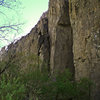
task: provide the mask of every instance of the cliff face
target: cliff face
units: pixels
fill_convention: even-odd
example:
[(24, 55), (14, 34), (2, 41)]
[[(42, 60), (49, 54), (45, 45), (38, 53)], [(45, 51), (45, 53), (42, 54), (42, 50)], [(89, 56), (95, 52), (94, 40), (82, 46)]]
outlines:
[[(49, 66), (50, 46), (49, 40), (48, 29), (48, 23), (47, 12), (46, 12), (44, 13), (43, 14), (40, 19), (36, 26), (33, 28), (29, 34), (23, 37), (19, 40), (17, 42), (13, 43), (10, 44), (7, 49), (3, 48), (2, 47), (1, 54), (1, 58), (2, 58), (1, 60), (7, 59), (9, 61), (11, 59), (15, 60), (13, 61), (20, 64), (21, 68), (27, 68), (30, 64), (34, 64), (36, 63), (40, 68), (41, 70), (44, 63), (48, 64), (48, 68)], [(41, 60), (42, 64), (40, 62)], [(49, 67), (48, 70), (50, 69)], [(31, 59), (30, 57), (31, 55)], [(33, 56), (35, 57), (32, 57)]]
[[(30, 65), (36, 63), (35, 59), (38, 60), (37, 65), (38, 63), (38, 67), (42, 70), (44, 69), (44, 65), (46, 64), (47, 70), (53, 74), (54, 72), (58, 71), (62, 71), (66, 68), (68, 68), (74, 73), (76, 81), (77, 80), (78, 80), (82, 77), (87, 77), (95, 83), (95, 88), (92, 88), (91, 99), (92, 100), (100, 100), (100, 48), (100, 1), (98, 0), (68, 0), (50, 0), (49, 3), (49, 7), (48, 11), (44, 13), (37, 24), (31, 31), (29, 34), (23, 37), (15, 43), (13, 43), (9, 45), (7, 50), (5, 50), (5, 48), (2, 49), (0, 55), (0, 59), (1, 61), (5, 59), (7, 60), (11, 59), (15, 59), (15, 61), (19, 63), (22, 69), (23, 68), (28, 67), (30, 63)], [(27, 57), (31, 55), (35, 56), (31, 59)], [(25, 58), (28, 58), (28, 59), (29, 60), (25, 60)], [(43, 61), (42, 62), (41, 64), (39, 60)]]
[(75, 73), (76, 79), (79, 79), (81, 77), (88, 77), (96, 84), (96, 88), (92, 91), (94, 91), (92, 95), (93, 96), (93, 100), (99, 100), (100, 98), (100, 1), (98, 0), (71, 0), (69, 1), (70, 9), (70, 15), (71, 23), (73, 31), (73, 47), (74, 59)]
[(63, 70), (65, 68), (69, 68), (73, 71), (74, 71), (73, 62), (73, 58), (72, 47), (73, 41), (72, 32), (69, 16), (69, 10), (68, 1), (66, 0), (50, 0), (48, 14), (48, 26), (50, 38), (50, 44), (51, 42), (50, 47), (51, 47), (50, 49), (51, 53), (50, 58), (50, 64), (51, 70), (52, 72), (56, 70)]

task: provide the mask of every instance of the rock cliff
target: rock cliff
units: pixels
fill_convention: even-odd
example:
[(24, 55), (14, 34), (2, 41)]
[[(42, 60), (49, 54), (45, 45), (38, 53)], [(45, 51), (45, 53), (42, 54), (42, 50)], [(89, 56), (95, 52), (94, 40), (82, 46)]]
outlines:
[(73, 31), (73, 49), (74, 57), (75, 75), (76, 79), (79, 79), (81, 77), (85, 77), (83, 76), (90, 78), (95, 83), (96, 87), (97, 88), (93, 89), (93, 95), (92, 93), (93, 100), (99, 100), (100, 98), (100, 11), (100, 1), (98, 0), (71, 0), (69, 1), (70, 9), (70, 14), (71, 24)]
[[(37, 60), (38, 67), (42, 70), (44, 69), (45, 64), (48, 71), (52, 74), (56, 72), (57, 71), (62, 71), (66, 68), (69, 68), (74, 75), (76, 80), (78, 80), (82, 77), (87, 77), (94, 82), (96, 86), (94, 86), (96, 87), (91, 89), (90, 100), (100, 100), (100, 1), (98, 0), (50, 0), (49, 3), (49, 8), (47, 12), (43, 13), (43, 14), (36, 26), (33, 28), (29, 34), (23, 37), (15, 43), (11, 43), (8, 47), (7, 49), (3, 48), (2, 49), (0, 53), (0, 61), (4, 60), (15, 59), (16, 62), (24, 69), (30, 65), (35, 63), (36, 61), (34, 60)], [(29, 56), (31, 55), (35, 56), (30, 59)], [(28, 58), (28, 60), (24, 59)]]
[(72, 51), (73, 39), (71, 26), (69, 16), (69, 10), (68, 1), (66, 0), (50, 0), (48, 14), (48, 25), (50, 40), (50, 65), (51, 71), (59, 70), (63, 70), (64, 68), (68, 68), (68, 67), (73, 71), (74, 71), (73, 62), (73, 55)]

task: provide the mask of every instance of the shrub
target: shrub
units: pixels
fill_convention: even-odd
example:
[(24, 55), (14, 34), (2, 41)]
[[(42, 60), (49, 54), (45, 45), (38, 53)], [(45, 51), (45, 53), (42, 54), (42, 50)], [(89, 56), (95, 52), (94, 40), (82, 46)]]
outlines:
[[(91, 82), (86, 78), (82, 78), (80, 81), (76, 82), (72, 80), (72, 74), (67, 70), (66, 69), (63, 73), (57, 74), (56, 75), (52, 77), (48, 77), (48, 79), (46, 81), (39, 83), (39, 88), (41, 91), (39, 95), (39, 97), (40, 95), (39, 100), (89, 100), (89, 97), (90, 87), (92, 83), (93, 82)], [(44, 76), (40, 78), (46, 77)]]
[(24, 84), (21, 83), (19, 78), (15, 78), (8, 80), (6, 76), (4, 75), (3, 75), (0, 81), (0, 100), (23, 100), (23, 99), (25, 95), (25, 88)]
[(21, 79), (21, 80), (25, 86), (26, 87), (26, 91), (28, 98), (29, 100), (29, 98), (33, 100), (35, 99), (36, 100), (36, 98), (39, 99), (41, 98), (41, 92), (42, 94), (41, 88), (43, 85), (44, 84), (48, 81), (49, 78), (46, 72), (44, 73), (40, 73), (42, 72), (38, 69), (32, 70), (34, 69), (28, 68), (30, 69), (26, 71), (28, 72), (22, 74)]
[[(32, 65), (27, 68), (26, 67), (26, 71), (22, 71), (20, 74), (20, 66), (16, 65), (16, 63), (11, 63), (10, 65), (9, 63), (9, 67), (2, 76), (1, 74), (0, 85), (0, 100), (35, 100), (89, 100), (90, 92), (90, 87), (92, 86), (92, 82), (89, 79), (85, 78), (80, 79), (80, 81), (74, 81), (72, 76), (71, 71), (70, 73), (67, 69), (62, 73), (56, 73), (55, 75), (51, 75), (51, 77), (47, 71), (48, 70), (45, 70), (41, 72), (37, 67), (37, 64), (36, 66)], [(4, 62), (1, 67), (2, 68), (4, 68), (3, 65), (5, 66)]]

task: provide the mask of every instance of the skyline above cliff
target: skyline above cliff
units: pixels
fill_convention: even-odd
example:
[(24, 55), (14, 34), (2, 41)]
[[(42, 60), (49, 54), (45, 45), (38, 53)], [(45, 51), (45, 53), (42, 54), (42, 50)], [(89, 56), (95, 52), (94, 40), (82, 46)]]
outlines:
[[(12, 32), (8, 32), (8, 34), (3, 36), (7, 38), (7, 40), (4, 39), (0, 37), (0, 48), (2, 48), (2, 47), (7, 45), (16, 39), (21, 38), (21, 36), (23, 36), (29, 33), (32, 28), (36, 25), (43, 12), (47, 11), (48, 7), (48, 4), (49, 0), (41, 0), (43, 1), (39, 0), (22, 0), (24, 1), (19, 0), (20, 4), (19, 3), (15, 5), (19, 6), (19, 5), (21, 6), (16, 9), (14, 7), (14, 10), (7, 9), (7, 8), (5, 9), (4, 7), (0, 7), (1, 8), (0, 13), (1, 16), (0, 17), (0, 23), (1, 21), (0, 27), (4, 25), (8, 25), (9, 21), (11, 23), (24, 23), (21, 28), (21, 32), (20, 30), (19, 33), (15, 36), (16, 33)], [(4, 14), (1, 13), (2, 11)], [(2, 34), (1, 31), (0, 33)], [(11, 41), (6, 41), (9, 40)]]

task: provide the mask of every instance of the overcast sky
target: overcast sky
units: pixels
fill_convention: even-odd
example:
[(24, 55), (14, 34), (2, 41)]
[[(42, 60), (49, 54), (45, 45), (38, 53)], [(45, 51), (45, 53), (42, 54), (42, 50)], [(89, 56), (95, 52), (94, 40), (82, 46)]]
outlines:
[[(22, 5), (21, 9), (21, 13), (20, 11), (20, 8), (19, 11), (20, 13), (16, 14), (15, 13), (13, 10), (11, 11), (0, 7), (0, 12), (2, 12), (6, 13), (6, 14), (8, 18), (5, 18), (7, 17), (1, 14), (0, 15), (0, 22), (1, 22), (3, 23), (0, 23), (0, 26), (2, 26), (1, 24), (2, 24), (6, 22), (7, 25), (7, 22), (12, 22), (13, 24), (14, 20), (16, 22), (18, 21), (23, 22), (25, 23), (23, 27), (23, 31), (21, 31), (19, 35), (16, 37), (19, 37), (25, 35), (30, 32), (31, 29), (36, 25), (39, 20), (39, 19), (41, 16), (43, 12), (47, 11), (48, 7), (48, 4), (49, 0), (18, 0), (21, 1), (21, 7)], [(0, 48), (6, 45), (7, 45), (7, 41), (0, 40)], [(12, 38), (13, 38), (13, 33), (12, 35), (10, 31), (7, 37)], [(9, 17), (9, 21), (8, 19)]]

